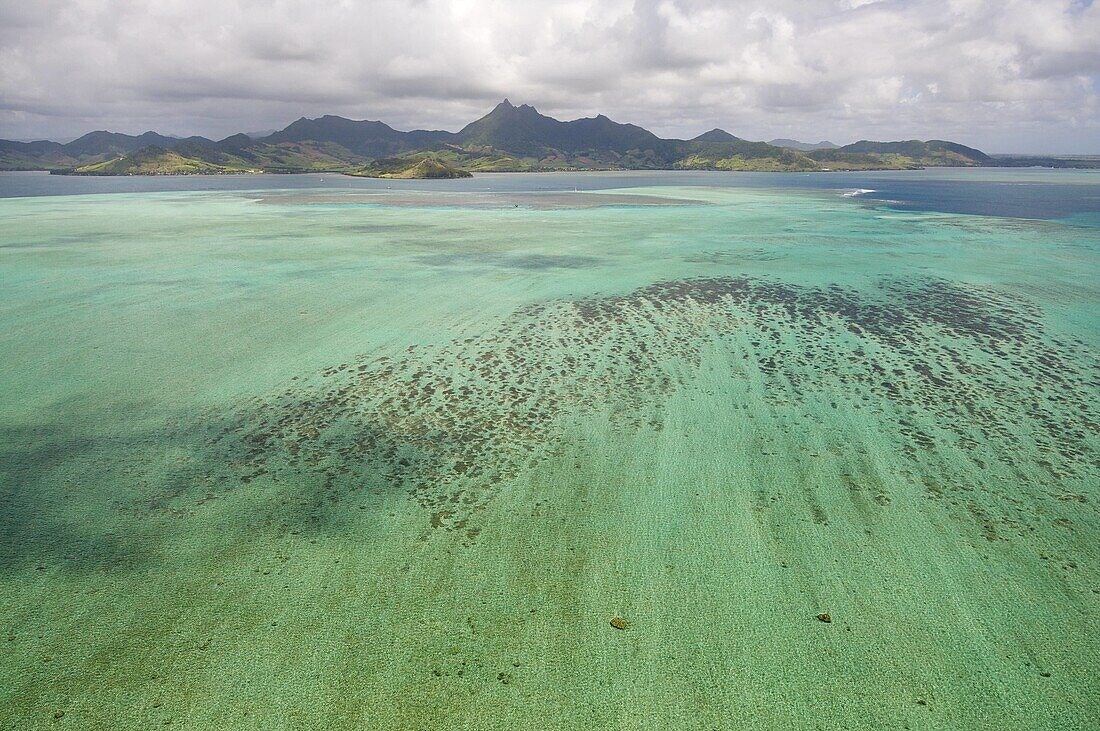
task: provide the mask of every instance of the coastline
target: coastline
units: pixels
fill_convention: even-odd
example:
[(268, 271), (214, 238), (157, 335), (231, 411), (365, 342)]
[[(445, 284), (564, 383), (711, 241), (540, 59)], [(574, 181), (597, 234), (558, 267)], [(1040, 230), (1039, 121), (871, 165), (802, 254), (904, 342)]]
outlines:
[[(1100, 159), (1096, 159), (1094, 167), (1065, 167), (1038, 165), (984, 165), (930, 166), (831, 168), (812, 168), (792, 170), (772, 170), (709, 168), (634, 168), (595, 167), (571, 168), (472, 170), (471, 175), (522, 174), (540, 175), (560, 173), (564, 174), (650, 172), (655, 173), (739, 173), (779, 175), (788, 174), (833, 173), (913, 172), (934, 170), (1100, 170)], [(318, 170), (259, 170), (251, 171), (148, 173), (80, 173), (55, 169), (40, 168), (38, 169), (0, 170), (0, 173), (34, 172), (67, 177), (215, 177), (273, 175), (301, 176), (314, 174), (339, 175), (354, 178), (386, 180), (417, 179), (461, 179), (457, 178), (400, 178), (396, 176), (354, 174), (342, 169)]]

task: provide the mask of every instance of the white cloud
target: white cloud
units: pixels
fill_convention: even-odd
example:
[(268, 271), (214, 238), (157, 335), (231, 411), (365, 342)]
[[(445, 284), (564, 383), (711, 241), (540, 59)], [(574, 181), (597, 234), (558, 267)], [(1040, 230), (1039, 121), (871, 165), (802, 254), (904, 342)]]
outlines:
[(718, 125), (744, 137), (860, 138), (948, 137), (989, 149), (1100, 150), (1100, 6), (1066, 0), (818, 0), (636, 0), (500, 1), (450, 0), (339, 2), (228, 0), (0, 0), (0, 137), (75, 135), (92, 128), (219, 135), (283, 125), (298, 116), (333, 113), (384, 120), (399, 127), (459, 127), (505, 96), (563, 118), (601, 113), (667, 134), (689, 136)]

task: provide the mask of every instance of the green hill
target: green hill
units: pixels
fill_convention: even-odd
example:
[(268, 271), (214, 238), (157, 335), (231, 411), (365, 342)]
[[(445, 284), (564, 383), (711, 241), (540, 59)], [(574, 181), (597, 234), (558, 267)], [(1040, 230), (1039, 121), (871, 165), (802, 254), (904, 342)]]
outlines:
[(455, 135), (449, 132), (417, 130), (410, 132), (398, 131), (380, 121), (357, 121), (331, 115), (327, 115), (316, 119), (301, 118), (282, 130), (258, 141), (270, 145), (313, 143), (326, 143), (343, 149), (352, 155), (365, 159), (383, 158), (410, 151), (428, 147), (435, 143), (448, 140)]
[(79, 167), (66, 171), (66, 174), (96, 176), (155, 175), (221, 174), (248, 171), (244, 168), (213, 164), (203, 160), (184, 156), (174, 151), (151, 145), (111, 160)]
[(972, 166), (989, 164), (993, 159), (979, 150), (956, 143), (940, 140), (906, 140), (908, 141), (887, 142), (861, 141), (835, 149), (816, 150), (810, 153), (814, 158), (822, 161), (833, 160), (843, 160), (845, 156), (851, 154), (880, 156), (883, 160), (901, 158), (905, 158), (921, 166)]
[(371, 164), (347, 173), (353, 176), (403, 179), (447, 179), (471, 177), (471, 173), (431, 156), (423, 156), (418, 158), (395, 158), (375, 161)]

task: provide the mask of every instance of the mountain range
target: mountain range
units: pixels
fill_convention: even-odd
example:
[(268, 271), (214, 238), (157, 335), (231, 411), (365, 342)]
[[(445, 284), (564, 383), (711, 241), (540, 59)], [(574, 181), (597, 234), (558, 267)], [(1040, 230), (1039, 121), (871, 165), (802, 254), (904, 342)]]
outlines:
[(806, 152), (821, 149), (834, 149), (841, 146), (826, 140), (815, 143), (811, 143), (801, 142), (797, 140), (784, 138), (769, 140), (769, 144), (779, 147), (785, 147)]
[[(48, 170), (57, 174), (100, 175), (338, 172), (355, 175), (397, 177), (458, 177), (469, 172), (626, 169), (793, 171), (892, 169), (911, 169), (929, 166), (975, 166), (1013, 164), (1011, 158), (994, 158), (974, 148), (943, 140), (887, 142), (862, 141), (839, 147), (827, 142), (809, 144), (781, 138), (770, 143), (748, 141), (716, 128), (689, 140), (664, 139), (639, 126), (616, 122), (603, 115), (569, 121), (556, 120), (525, 104), (517, 107), (505, 99), (486, 115), (455, 132), (436, 130), (399, 131), (380, 121), (359, 121), (328, 115), (314, 119), (302, 118), (281, 130), (258, 138), (241, 133), (217, 141), (202, 137), (175, 138), (151, 132), (135, 136), (104, 131), (91, 132), (67, 144), (48, 141), (23, 142), (0, 140), (0, 170)], [(1025, 158), (1029, 163), (1059, 166), (1056, 158)]]

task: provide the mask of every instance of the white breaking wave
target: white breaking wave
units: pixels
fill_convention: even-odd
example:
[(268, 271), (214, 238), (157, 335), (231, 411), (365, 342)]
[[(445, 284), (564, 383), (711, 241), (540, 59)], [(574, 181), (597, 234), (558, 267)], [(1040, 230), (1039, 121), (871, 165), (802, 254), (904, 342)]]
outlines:
[(877, 192), (875, 189), (857, 189), (842, 193), (843, 197), (855, 197), (869, 193)]

